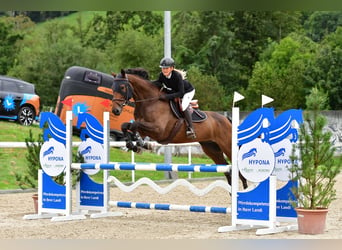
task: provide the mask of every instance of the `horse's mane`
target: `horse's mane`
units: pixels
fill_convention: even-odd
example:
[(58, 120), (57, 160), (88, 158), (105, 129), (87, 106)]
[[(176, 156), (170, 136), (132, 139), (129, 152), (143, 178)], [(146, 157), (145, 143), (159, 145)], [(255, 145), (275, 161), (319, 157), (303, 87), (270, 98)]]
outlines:
[(143, 78), (144, 79), (149, 80), (149, 72), (143, 68), (130, 68), (125, 70), (125, 72), (128, 74), (132, 74), (137, 75)]
[(159, 91), (160, 89), (154, 82), (149, 79), (149, 72), (143, 68), (139, 67), (137, 68), (132, 68), (126, 69), (124, 70), (125, 74), (128, 74), (137, 76), (146, 81), (143, 81), (148, 84), (152, 88), (150, 89), (155, 89)]

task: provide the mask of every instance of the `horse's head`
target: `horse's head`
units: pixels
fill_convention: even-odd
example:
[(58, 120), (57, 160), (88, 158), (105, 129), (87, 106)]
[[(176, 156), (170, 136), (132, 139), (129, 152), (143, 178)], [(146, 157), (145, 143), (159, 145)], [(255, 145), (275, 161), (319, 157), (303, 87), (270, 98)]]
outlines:
[(115, 115), (120, 115), (123, 109), (123, 108), (129, 101), (133, 96), (133, 90), (131, 84), (130, 84), (127, 76), (125, 71), (122, 69), (120, 74), (117, 74), (114, 79), (112, 87), (113, 92), (112, 107), (112, 113)]

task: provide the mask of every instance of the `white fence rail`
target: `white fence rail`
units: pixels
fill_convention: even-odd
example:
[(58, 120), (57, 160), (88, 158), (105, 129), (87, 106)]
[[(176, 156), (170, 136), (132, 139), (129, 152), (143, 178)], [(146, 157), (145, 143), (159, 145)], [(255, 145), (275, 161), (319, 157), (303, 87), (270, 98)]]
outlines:
[[(162, 154), (165, 147), (171, 147), (175, 149), (173, 153), (176, 154), (184, 154), (184, 150), (187, 150), (188, 160), (188, 164), (192, 164), (192, 156), (194, 148), (195, 146), (196, 150), (196, 154), (203, 154), (203, 153), (200, 148), (200, 144), (196, 142), (192, 143), (174, 144), (169, 144), (165, 145), (154, 142), (149, 141), (152, 147), (154, 152), (158, 154)], [(26, 148), (26, 143), (24, 142), (0, 142), (0, 148)], [(110, 147), (114, 147), (123, 148), (126, 146), (126, 142), (122, 141), (114, 141), (110, 142)], [(81, 141), (73, 141), (72, 144), (73, 147), (77, 147), (80, 145)], [(135, 154), (132, 150), (131, 153), (131, 162), (134, 163), (135, 161)], [(135, 182), (135, 174), (133, 169), (132, 174), (132, 182)], [(188, 178), (190, 179), (192, 174), (190, 171), (188, 174)]]

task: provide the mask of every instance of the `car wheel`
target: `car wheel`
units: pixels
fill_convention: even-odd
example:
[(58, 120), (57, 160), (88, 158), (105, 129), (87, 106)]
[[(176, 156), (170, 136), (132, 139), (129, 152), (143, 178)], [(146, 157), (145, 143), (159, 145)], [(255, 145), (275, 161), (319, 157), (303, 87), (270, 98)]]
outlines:
[(30, 126), (33, 122), (35, 118), (35, 114), (34, 110), (31, 107), (25, 106), (21, 108), (20, 109), (18, 113), (18, 120), (19, 124), (26, 126)]

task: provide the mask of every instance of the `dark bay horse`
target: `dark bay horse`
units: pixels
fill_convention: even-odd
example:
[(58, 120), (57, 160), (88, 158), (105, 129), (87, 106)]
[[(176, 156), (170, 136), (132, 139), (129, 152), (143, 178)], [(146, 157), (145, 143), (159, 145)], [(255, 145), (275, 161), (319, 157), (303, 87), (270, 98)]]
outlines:
[[(216, 112), (206, 111), (207, 119), (202, 122), (193, 124), (196, 134), (196, 139), (190, 139), (186, 137), (186, 124), (183, 119), (176, 118), (171, 109), (169, 102), (158, 100), (161, 93), (160, 88), (148, 80), (148, 73), (144, 69), (139, 68), (135, 69), (121, 70), (121, 74), (115, 75), (113, 86), (112, 112), (116, 115), (120, 115), (124, 106), (133, 98), (135, 103), (135, 108), (134, 113), (135, 121), (122, 124), (122, 130), (125, 137), (130, 139), (129, 131), (134, 134), (137, 132), (143, 137), (147, 136), (156, 141), (163, 144), (172, 143), (178, 143), (199, 142), (205, 154), (211, 158), (217, 164), (227, 164), (225, 154), (231, 161), (231, 148), (232, 126), (230, 121), (224, 116)], [(240, 173), (240, 178), (244, 188), (247, 188), (247, 181)], [(229, 184), (231, 184), (231, 172), (226, 172), (225, 175)]]

